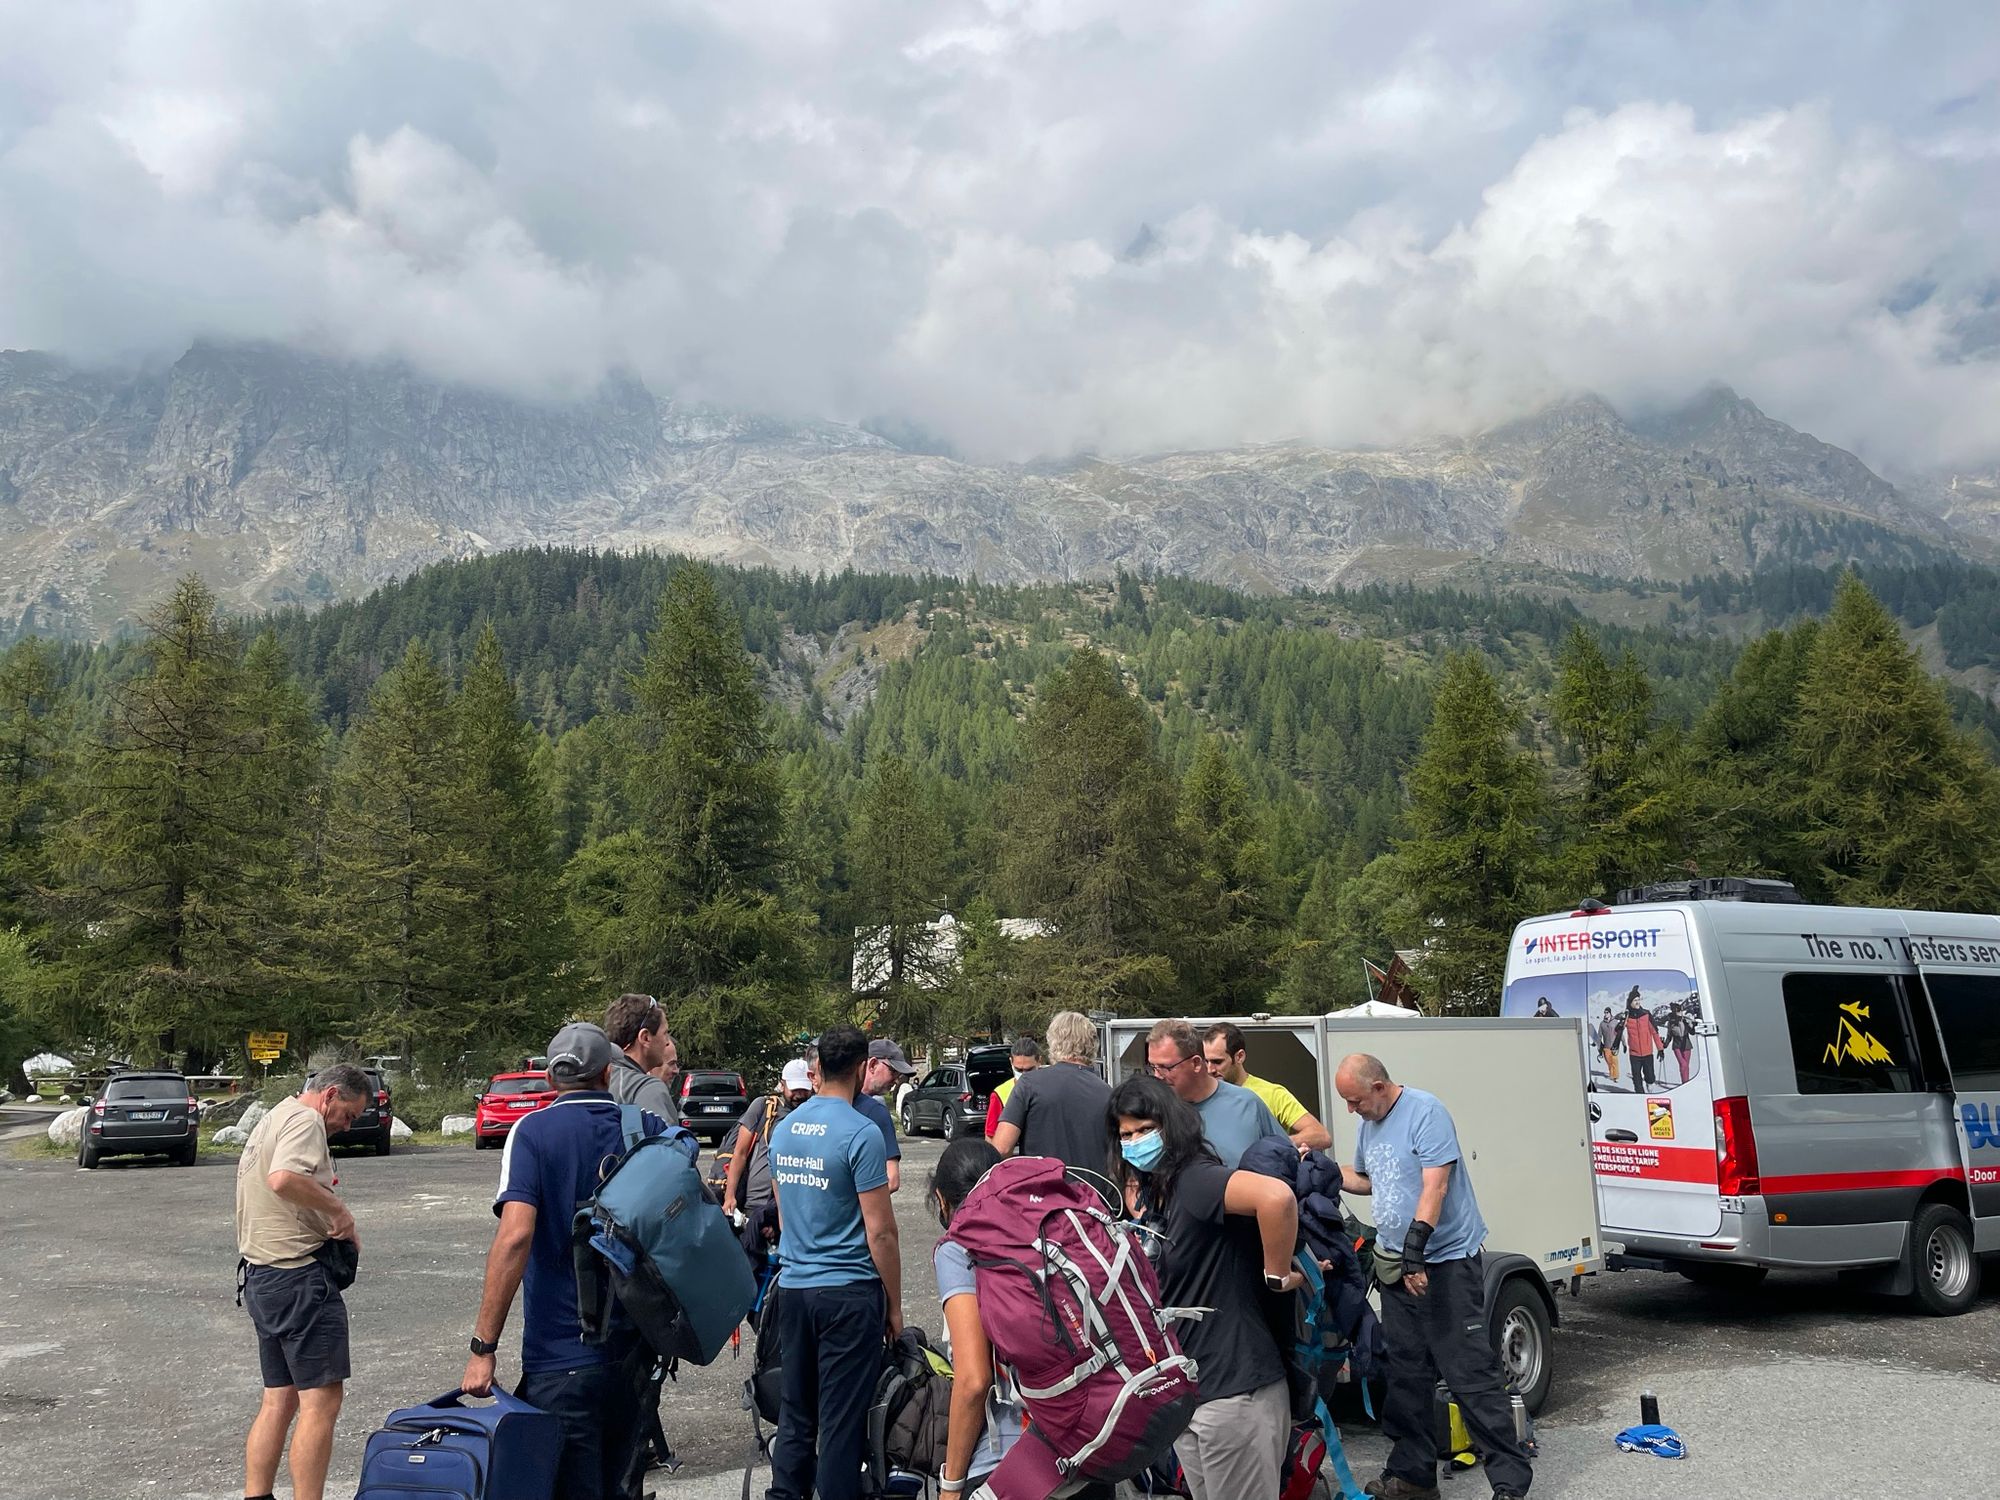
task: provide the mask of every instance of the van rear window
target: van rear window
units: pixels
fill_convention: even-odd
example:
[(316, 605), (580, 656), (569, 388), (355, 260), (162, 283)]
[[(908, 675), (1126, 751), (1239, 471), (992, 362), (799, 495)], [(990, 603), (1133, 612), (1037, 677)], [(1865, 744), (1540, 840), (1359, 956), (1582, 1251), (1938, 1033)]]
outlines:
[(1943, 1038), (1955, 1087), (1961, 1090), (2000, 1090), (2000, 976), (1925, 971), (1924, 979)]
[(1915, 1058), (1894, 980), (1881, 974), (1794, 973), (1784, 976), (1782, 990), (1799, 1094), (1910, 1092), (1914, 1089)]

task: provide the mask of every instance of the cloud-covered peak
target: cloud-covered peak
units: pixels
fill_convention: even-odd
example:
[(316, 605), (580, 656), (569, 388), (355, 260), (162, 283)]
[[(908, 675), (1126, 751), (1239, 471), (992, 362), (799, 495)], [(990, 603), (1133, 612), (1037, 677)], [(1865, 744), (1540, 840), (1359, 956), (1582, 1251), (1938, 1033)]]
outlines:
[(504, 0), (322, 6), (295, 0), (127, 0), (79, 6), (0, 0), (0, 343), (102, 362), (173, 358), (194, 339), (278, 341), (537, 398), (575, 397), (621, 369), (689, 402), (864, 423), (981, 459), (1185, 449), (1291, 438), (1350, 445), (1491, 428), (1582, 390), (1636, 415), (1678, 407), (1713, 380), (1755, 392), (1773, 415), (1887, 464), (1980, 463), (2000, 458), (2000, 13), (1988, 4), (1854, 4), (1830, 27), (1820, 6), (1471, 0), (1394, 10), (1258, 0), (1222, 7), (1055, 0), (952, 0), (924, 7), (832, 0), (766, 5), (618, 0), (564, 10)]

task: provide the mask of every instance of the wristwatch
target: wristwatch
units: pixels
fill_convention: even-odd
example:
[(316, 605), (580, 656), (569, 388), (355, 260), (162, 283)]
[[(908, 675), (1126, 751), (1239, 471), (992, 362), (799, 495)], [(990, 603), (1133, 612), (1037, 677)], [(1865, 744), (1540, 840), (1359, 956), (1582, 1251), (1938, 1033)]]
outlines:
[(483, 1341), (475, 1334), (470, 1339), (470, 1351), (475, 1355), (490, 1356), (495, 1354), (499, 1346), (498, 1341)]
[(1286, 1276), (1270, 1274), (1267, 1270), (1264, 1274), (1264, 1282), (1267, 1288), (1274, 1292), (1282, 1292), (1285, 1288)]

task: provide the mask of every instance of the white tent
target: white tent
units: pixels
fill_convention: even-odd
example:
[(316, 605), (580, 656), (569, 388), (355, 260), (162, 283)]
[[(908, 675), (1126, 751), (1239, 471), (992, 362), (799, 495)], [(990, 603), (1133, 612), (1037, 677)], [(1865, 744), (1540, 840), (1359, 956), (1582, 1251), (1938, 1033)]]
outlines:
[(1419, 1018), (1419, 1012), (1376, 1000), (1370, 999), (1352, 1007), (1328, 1012), (1328, 1018)]
[(52, 1053), (44, 1052), (24, 1060), (21, 1070), (30, 1077), (46, 1074), (66, 1074), (74, 1071), (75, 1065), (72, 1061)]

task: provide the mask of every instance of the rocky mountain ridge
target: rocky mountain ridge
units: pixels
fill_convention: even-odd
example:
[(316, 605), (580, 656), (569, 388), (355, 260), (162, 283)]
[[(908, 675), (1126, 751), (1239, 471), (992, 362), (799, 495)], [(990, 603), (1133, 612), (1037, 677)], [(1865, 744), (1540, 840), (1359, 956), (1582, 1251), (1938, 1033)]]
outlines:
[(1299, 444), (1017, 466), (967, 464), (840, 424), (781, 422), (658, 397), (632, 379), (612, 380), (585, 402), (547, 407), (427, 381), (398, 366), (359, 366), (266, 347), (199, 345), (166, 370), (107, 376), (37, 353), (0, 353), (0, 625), (103, 634), (142, 611), (180, 572), (199, 568), (228, 600), (246, 608), (355, 594), (437, 559), (540, 543), (664, 549), (795, 569), (933, 571), (1005, 581), (1077, 578), (1148, 568), (1268, 591), (1381, 578), (1436, 578), (1481, 565), (1665, 578), (1858, 556), (1887, 562), (1991, 548), (1984, 510), (1959, 518), (1931, 492), (1905, 494), (1850, 455), (1782, 424), (1720, 387), (1680, 411), (1633, 423), (1590, 396), (1469, 438), (1440, 438), (1389, 450), (1334, 450)]

